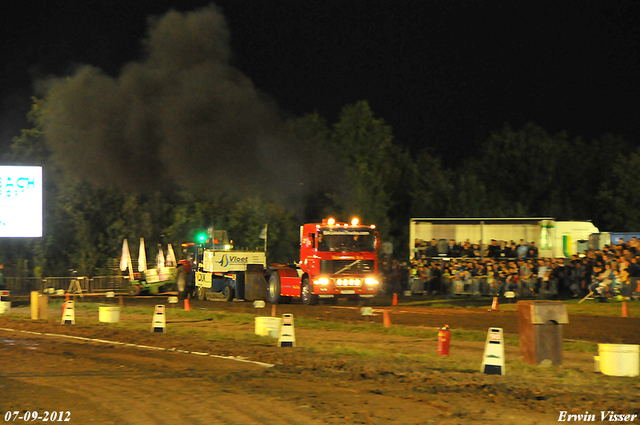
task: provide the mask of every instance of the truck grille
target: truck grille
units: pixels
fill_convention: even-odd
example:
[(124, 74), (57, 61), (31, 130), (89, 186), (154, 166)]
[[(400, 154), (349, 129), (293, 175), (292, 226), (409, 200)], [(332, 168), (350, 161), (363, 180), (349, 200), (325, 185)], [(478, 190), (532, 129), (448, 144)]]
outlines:
[(322, 260), (320, 266), (320, 272), (324, 274), (334, 274), (340, 272), (340, 274), (365, 273), (374, 273), (374, 260)]

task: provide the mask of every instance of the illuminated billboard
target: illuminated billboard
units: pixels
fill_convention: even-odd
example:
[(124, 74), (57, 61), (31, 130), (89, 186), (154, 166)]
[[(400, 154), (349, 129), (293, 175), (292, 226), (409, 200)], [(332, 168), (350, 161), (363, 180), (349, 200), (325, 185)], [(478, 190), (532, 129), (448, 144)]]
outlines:
[(43, 179), (42, 166), (0, 166), (0, 237), (42, 237), (43, 227)]

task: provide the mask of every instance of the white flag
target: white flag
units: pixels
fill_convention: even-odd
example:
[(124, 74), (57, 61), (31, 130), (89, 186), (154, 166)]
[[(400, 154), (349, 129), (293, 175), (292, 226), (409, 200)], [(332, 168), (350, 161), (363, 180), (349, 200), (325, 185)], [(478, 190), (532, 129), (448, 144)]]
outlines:
[(158, 249), (158, 253), (156, 259), (156, 268), (161, 269), (159, 268), (164, 268), (165, 266), (164, 254), (161, 246), (159, 244)]
[(131, 264), (131, 259), (127, 239), (124, 239), (123, 243), (121, 260), (120, 263), (120, 270), (122, 271), (126, 271), (129, 266), (130, 262)]
[(260, 239), (266, 239), (267, 237), (267, 225), (265, 225), (265, 226), (262, 230), (259, 236)]
[(166, 257), (166, 266), (169, 267), (175, 267), (177, 263), (176, 264), (176, 260), (174, 252), (171, 244), (168, 244), (168, 251)]
[(146, 252), (145, 250), (144, 239), (140, 237), (139, 259), (138, 257), (138, 271), (143, 273), (146, 269)]

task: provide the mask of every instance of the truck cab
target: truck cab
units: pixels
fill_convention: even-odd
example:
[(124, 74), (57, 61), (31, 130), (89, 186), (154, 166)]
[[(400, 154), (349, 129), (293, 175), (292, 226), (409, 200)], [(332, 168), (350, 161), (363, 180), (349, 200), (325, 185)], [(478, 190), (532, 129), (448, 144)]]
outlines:
[(301, 226), (300, 261), (298, 265), (274, 265), (275, 269), (269, 279), (269, 289), (270, 301), (276, 303), (283, 297), (300, 297), (305, 304), (315, 304), (320, 299), (325, 299), (330, 302), (334, 302), (339, 298), (355, 298), (364, 299), (373, 297), (377, 294), (379, 285), (377, 252), (379, 248), (379, 237), (374, 225), (364, 226), (356, 218), (349, 223), (339, 223), (332, 219), (327, 219), (320, 223), (305, 224)]

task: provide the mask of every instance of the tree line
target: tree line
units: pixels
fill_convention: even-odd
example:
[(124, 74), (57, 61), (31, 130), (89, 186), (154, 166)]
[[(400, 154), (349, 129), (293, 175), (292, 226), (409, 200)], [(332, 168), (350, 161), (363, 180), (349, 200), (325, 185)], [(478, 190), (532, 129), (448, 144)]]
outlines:
[(394, 141), (392, 128), (373, 112), (366, 100), (345, 106), (334, 124), (316, 113), (289, 119), (280, 137), (286, 138), (306, 156), (316, 159), (305, 166), (320, 177), (309, 182), (293, 202), (285, 196), (271, 197), (257, 191), (201, 191), (173, 181), (161, 190), (139, 191), (107, 183), (97, 185), (75, 174), (71, 166), (63, 166), (47, 141), (46, 117), (50, 106), (46, 99), (35, 99), (28, 117), (31, 126), (14, 139), (10, 149), (3, 157), (4, 164), (44, 166), (44, 237), (36, 239), (0, 238), (0, 263), (4, 263), (7, 275), (40, 276), (63, 276), (75, 269), (81, 276), (112, 275), (124, 239), (128, 239), (132, 253), (136, 254), (138, 238), (145, 238), (148, 258), (154, 258), (157, 245), (172, 244), (178, 256), (181, 242), (195, 241), (196, 235), (211, 227), (227, 230), (236, 247), (262, 248), (261, 230), (268, 224), (268, 262), (298, 261), (299, 227), (303, 222), (315, 222), (331, 215), (344, 222), (356, 214), (365, 223), (375, 223), (382, 239), (393, 243), (395, 258), (406, 258), (408, 254), (408, 224), (411, 217), (525, 217), (546, 216), (570, 220), (590, 219), (603, 231), (634, 231), (640, 229), (637, 198), (640, 149), (622, 138), (608, 135), (589, 141), (563, 133), (551, 134), (531, 122), (516, 130), (506, 124), (477, 146), (476, 153), (460, 152), (460, 162), (454, 165), (444, 164), (428, 145), (428, 134), (423, 151), (411, 152)]

